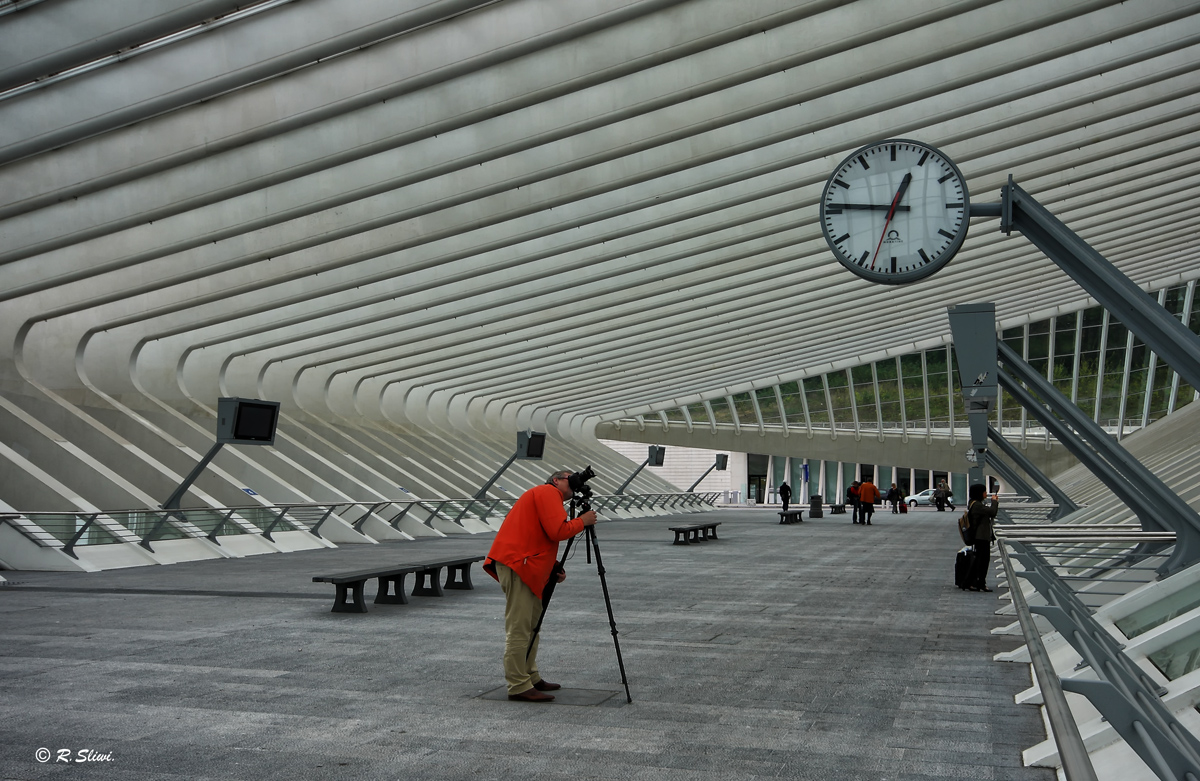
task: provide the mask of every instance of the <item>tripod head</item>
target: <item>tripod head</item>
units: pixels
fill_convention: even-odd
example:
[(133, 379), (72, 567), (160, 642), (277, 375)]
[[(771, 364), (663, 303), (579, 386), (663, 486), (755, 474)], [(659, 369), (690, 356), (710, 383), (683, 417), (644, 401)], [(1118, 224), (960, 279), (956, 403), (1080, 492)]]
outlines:
[(590, 511), (590, 500), (592, 493), (592, 488), (587, 485), (587, 481), (596, 476), (593, 470), (589, 464), (585, 469), (571, 474), (568, 478), (568, 484), (575, 495), (572, 499), (572, 503), (578, 505), (580, 514)]

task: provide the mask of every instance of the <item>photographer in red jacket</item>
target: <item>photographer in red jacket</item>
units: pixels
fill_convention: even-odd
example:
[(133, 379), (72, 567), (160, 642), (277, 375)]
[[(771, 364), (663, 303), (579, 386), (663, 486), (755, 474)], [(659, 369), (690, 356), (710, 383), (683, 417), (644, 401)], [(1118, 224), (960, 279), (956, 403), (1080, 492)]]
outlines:
[[(571, 520), (563, 505), (574, 495), (569, 483), (571, 471), (559, 471), (552, 474), (544, 485), (537, 486), (523, 493), (506, 516), (483, 565), (483, 569), (498, 580), (506, 596), (505, 621), (506, 642), (503, 661), (509, 699), (536, 702), (550, 702), (555, 698), (545, 692), (561, 688), (559, 684), (543, 680), (538, 672), (536, 660), (540, 637), (533, 641), (533, 632), (541, 614), (543, 592), (554, 571), (560, 542), (569, 539), (596, 522), (596, 513), (590, 510)], [(555, 575), (558, 584), (565, 580), (565, 571)]]

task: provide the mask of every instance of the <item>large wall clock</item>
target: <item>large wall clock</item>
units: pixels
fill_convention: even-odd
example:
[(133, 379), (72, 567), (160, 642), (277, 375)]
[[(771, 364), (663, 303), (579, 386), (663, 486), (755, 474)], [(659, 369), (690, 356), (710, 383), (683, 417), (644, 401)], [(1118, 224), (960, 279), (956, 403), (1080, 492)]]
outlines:
[(954, 162), (933, 147), (908, 139), (891, 139), (867, 145), (850, 154), (830, 175), (820, 201), (820, 222), (826, 240), (837, 259), (852, 272), (874, 283), (903, 284), (927, 277), (946, 265), (960, 248), (967, 233), (970, 209), (966, 181)]

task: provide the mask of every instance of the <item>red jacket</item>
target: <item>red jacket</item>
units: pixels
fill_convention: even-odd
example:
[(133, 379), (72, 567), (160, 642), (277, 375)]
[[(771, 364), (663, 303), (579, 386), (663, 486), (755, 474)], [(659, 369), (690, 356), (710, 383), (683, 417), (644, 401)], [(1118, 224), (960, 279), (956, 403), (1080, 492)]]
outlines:
[(499, 562), (511, 568), (531, 590), (540, 599), (552, 572), (558, 553), (558, 543), (581, 532), (584, 528), (582, 519), (568, 519), (560, 490), (552, 485), (544, 484), (530, 489), (520, 496), (505, 518), (484, 562), (483, 569), (495, 579), (494, 562)]
[(879, 500), (880, 494), (875, 485), (868, 480), (860, 484), (858, 492), (860, 501), (866, 503), (873, 504)]

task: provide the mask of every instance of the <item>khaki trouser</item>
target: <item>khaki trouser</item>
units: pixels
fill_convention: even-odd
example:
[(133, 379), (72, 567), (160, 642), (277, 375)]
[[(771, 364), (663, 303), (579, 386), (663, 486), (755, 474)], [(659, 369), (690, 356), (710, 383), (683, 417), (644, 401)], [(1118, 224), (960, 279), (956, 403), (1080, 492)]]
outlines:
[(496, 561), (495, 571), (506, 598), (505, 621), (506, 642), (503, 662), (508, 694), (517, 694), (531, 689), (541, 678), (537, 668), (536, 660), (540, 638), (533, 643), (532, 651), (529, 651), (533, 630), (542, 612), (542, 602), (511, 568)]

